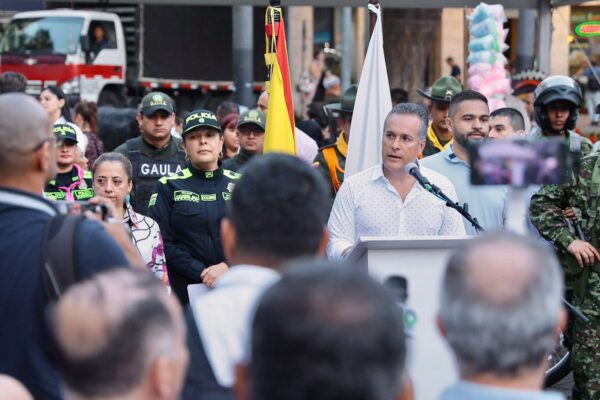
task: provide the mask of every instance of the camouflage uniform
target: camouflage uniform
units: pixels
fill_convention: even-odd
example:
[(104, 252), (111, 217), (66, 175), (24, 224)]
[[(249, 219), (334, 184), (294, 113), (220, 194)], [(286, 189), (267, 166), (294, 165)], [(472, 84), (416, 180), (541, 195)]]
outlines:
[(562, 210), (570, 206), (581, 213), (580, 224), (587, 241), (597, 248), (600, 235), (600, 176), (600, 154), (594, 153), (582, 160), (580, 173), (566, 185), (549, 185), (542, 187), (540, 191), (532, 197), (530, 208), (530, 220), (543, 237), (553, 242), (564, 269), (566, 285), (572, 292), (572, 302), (591, 320), (588, 325), (574, 318), (569, 330), (569, 337), (571, 341), (572, 364), (575, 382), (579, 391), (573, 393), (573, 399), (600, 399), (600, 262), (591, 267), (580, 268), (572, 255), (567, 252), (567, 247), (576, 239), (563, 216)]

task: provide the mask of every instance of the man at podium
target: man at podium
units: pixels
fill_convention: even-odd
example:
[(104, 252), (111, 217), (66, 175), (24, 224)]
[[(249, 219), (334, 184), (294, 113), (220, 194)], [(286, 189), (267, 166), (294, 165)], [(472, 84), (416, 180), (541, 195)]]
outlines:
[[(461, 215), (419, 184), (413, 175), (414, 171), (408, 172), (406, 166), (410, 163), (418, 163), (417, 156), (425, 147), (428, 121), (427, 111), (421, 106), (410, 103), (402, 103), (393, 108), (385, 119), (382, 143), (382, 163), (347, 178), (342, 185), (336, 197), (328, 224), (330, 239), (327, 251), (329, 259), (343, 259), (358, 241), (361, 236), (430, 236), (449, 235), (456, 236), (465, 235), (465, 230)], [(420, 168), (420, 174), (436, 185), (454, 201), (458, 199), (452, 182), (440, 174), (425, 168)]]

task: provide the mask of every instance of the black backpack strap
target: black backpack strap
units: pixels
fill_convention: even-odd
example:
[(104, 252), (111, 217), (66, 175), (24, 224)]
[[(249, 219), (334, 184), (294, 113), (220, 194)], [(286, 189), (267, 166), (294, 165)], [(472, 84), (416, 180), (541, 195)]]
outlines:
[(70, 286), (79, 280), (77, 265), (77, 242), (79, 225), (84, 218), (80, 216), (75, 216), (57, 215), (49, 221), (45, 232), (43, 248), (43, 263), (42, 278), (48, 301), (52, 302), (56, 302), (67, 289)]

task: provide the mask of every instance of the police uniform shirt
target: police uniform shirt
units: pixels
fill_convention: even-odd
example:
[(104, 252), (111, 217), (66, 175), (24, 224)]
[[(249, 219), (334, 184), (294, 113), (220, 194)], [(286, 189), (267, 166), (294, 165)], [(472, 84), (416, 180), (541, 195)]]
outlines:
[[(51, 200), (66, 200), (66, 190), (60, 188), (67, 188), (80, 179), (77, 172), (77, 168), (73, 167), (70, 172), (62, 173), (57, 174), (56, 178), (48, 182), (44, 190), (44, 197)], [(92, 187), (92, 173), (89, 171), (84, 171), (83, 182), (71, 190), (71, 194), (73, 195), (74, 199), (80, 201), (87, 200), (95, 196)]]
[(136, 212), (143, 215), (147, 215), (149, 199), (154, 191), (157, 181), (161, 178), (180, 172), (185, 166), (185, 154), (181, 147), (181, 140), (172, 136), (167, 144), (161, 148), (157, 148), (143, 139), (143, 135), (130, 140), (118, 147), (115, 151), (124, 155), (131, 161), (132, 165), (134, 188), (132, 193), (131, 204)]
[(172, 176), (161, 178), (149, 203), (149, 216), (158, 222), (163, 236), (165, 254), (168, 264), (170, 282), (173, 290), (183, 304), (188, 304), (187, 285), (201, 282), (200, 275), (205, 268), (223, 262), (224, 258), (220, 235), (220, 224), (227, 211), (227, 203), (231, 198), (236, 183), (241, 174), (222, 168), (212, 171), (200, 171), (189, 164), (181, 172)]

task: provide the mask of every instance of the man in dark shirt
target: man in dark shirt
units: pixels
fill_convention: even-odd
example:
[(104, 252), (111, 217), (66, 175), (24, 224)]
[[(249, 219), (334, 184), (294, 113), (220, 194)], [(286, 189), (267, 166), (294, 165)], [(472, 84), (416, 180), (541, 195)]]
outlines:
[(451, 71), (450, 76), (451, 76), (456, 79), (460, 82), (461, 80), (461, 70), (452, 57), (448, 57), (445, 62), (451, 67)]
[(237, 127), (237, 133), (239, 138), (240, 148), (239, 153), (235, 156), (227, 160), (223, 164), (223, 168), (236, 172), (240, 170), (253, 156), (262, 154), (265, 136), (265, 113), (257, 110), (250, 110), (241, 115)]
[(164, 93), (158, 92), (152, 92), (145, 96), (142, 101), (137, 116), (137, 120), (142, 134), (138, 137), (129, 140), (115, 149), (115, 152), (121, 153), (131, 161), (133, 169), (133, 177), (134, 189), (132, 193), (131, 202), (134, 210), (140, 214), (147, 215), (149, 201), (158, 180), (163, 177), (180, 172), (185, 165), (185, 154), (181, 147), (181, 140), (171, 135), (171, 130), (175, 122), (175, 117), (172, 99)]
[[(36, 399), (61, 400), (60, 380), (49, 355), (53, 348), (45, 321), (45, 307), (48, 301), (42, 280), (42, 264), (45, 233), (49, 222), (57, 213), (53, 204), (40, 196), (46, 182), (54, 178), (56, 171), (56, 153), (55, 140), (46, 111), (32, 98), (24, 94), (11, 93), (0, 95), (0, 238), (0, 256), (2, 272), (0, 283), (0, 374), (8, 374), (21, 381)], [(80, 279), (84, 279), (99, 271), (128, 264), (127, 258), (115, 240), (108, 235), (107, 230), (123, 245), (128, 240), (131, 246), (130, 238), (120, 224), (102, 224), (89, 220), (83, 220), (79, 225), (75, 251), (75, 262), (76, 274)], [(71, 249), (65, 248), (65, 253)]]

